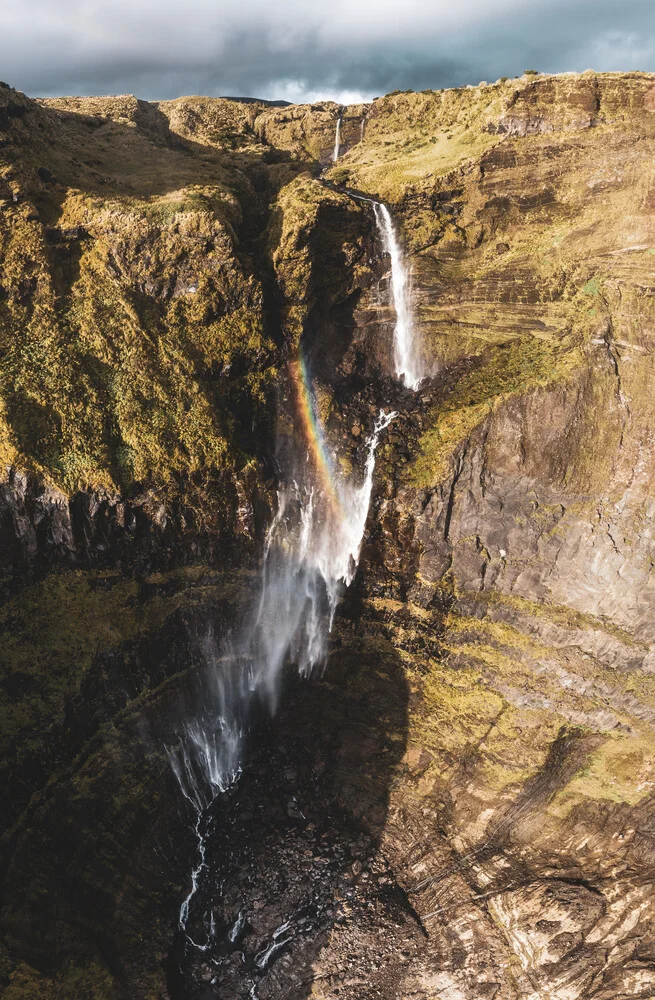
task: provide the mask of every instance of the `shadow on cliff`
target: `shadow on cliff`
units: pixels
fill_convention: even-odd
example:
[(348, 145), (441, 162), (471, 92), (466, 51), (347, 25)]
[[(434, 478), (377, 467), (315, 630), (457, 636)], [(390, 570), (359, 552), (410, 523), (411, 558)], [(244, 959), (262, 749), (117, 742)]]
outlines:
[[(32, 156), (35, 174), (20, 199), (33, 204), (43, 228), (43, 251), (53, 283), (72, 375), (84, 401), (97, 395), (105, 409), (97, 440), (117, 489), (76, 492), (70, 501), (38, 473), (13, 477), (0, 490), (0, 586), (10, 592), (54, 569), (120, 566), (125, 571), (146, 572), (201, 559), (213, 562), (219, 539), (221, 554), (233, 543), (238, 558), (245, 558), (242, 526), (235, 523), (234, 513), (243, 503), (243, 491), (252, 499), (255, 519), (267, 515), (266, 483), (260, 492), (251, 488), (253, 457), (260, 477), (270, 477), (274, 447), (273, 390), (251, 392), (250, 379), (277, 360), (274, 352), (282, 347), (279, 293), (265, 244), (271, 204), (283, 184), (314, 165), (292, 161), (290, 153), (272, 148), (256, 152), (220, 150), (175, 135), (161, 110), (141, 105), (135, 127), (111, 122), (113, 143), (108, 153), (102, 134), (106, 120), (70, 111), (39, 109), (56, 120), (58, 138), (52, 148), (41, 146)], [(71, 339), (66, 317), (73, 286), (79, 277), (82, 248), (93, 245), (93, 236), (82, 226), (66, 227), (71, 188), (88, 199), (114, 203), (123, 198), (126, 213), (134, 212), (134, 195), (140, 195), (139, 212), (156, 227), (170, 222), (177, 202), (167, 203), (168, 216), (159, 217), (150, 198), (202, 184), (226, 187), (238, 200), (243, 219), (236, 226), (234, 253), (246, 274), (255, 274), (261, 283), (263, 330), (275, 347), (271, 354), (252, 356), (246, 348), (233, 354), (229, 374), (218, 361), (210, 364), (188, 337), (181, 347), (212, 408), (219, 436), (229, 442), (241, 463), (235, 475), (218, 467), (171, 474), (176, 488), (164, 504), (159, 484), (135, 479), (123, 460), (130, 450), (112, 413), (114, 367)], [(38, 401), (32, 391), (7, 386), (7, 418), (11, 443), (50, 473), (50, 482), (60, 483), (65, 461), (57, 400)], [(109, 265), (108, 282), (117, 282), (146, 339), (158, 343), (166, 312), (170, 307), (176, 281), (160, 282), (163, 261), (153, 259), (141, 273), (129, 266), (141, 256), (128, 248), (135, 260)], [(25, 309), (33, 309), (37, 279), (31, 277), (20, 292)], [(142, 286), (146, 276), (157, 290), (147, 295)], [(101, 175), (92, 147), (110, 175)], [(175, 499), (175, 492), (188, 498), (186, 504)], [(221, 299), (227, 315), (232, 304)]]
[[(173, 622), (162, 634), (97, 660), (85, 685), (88, 736), (79, 741), (80, 722), (68, 711), (60, 740), (50, 733), (54, 772), (45, 788), (38, 790), (2, 841), (1, 872), (3, 893), (0, 992), (12, 978), (12, 997), (58, 994), (61, 998), (118, 996), (138, 1000), (162, 993), (165, 975), (162, 957), (171, 947), (179, 911), (197, 855), (192, 823), (164, 752), (179, 730), (180, 708), (202, 664), (200, 654), (207, 619), (200, 609)], [(216, 802), (212, 833), (207, 849), (208, 872), (190, 912), (189, 933), (202, 942), (213, 921), (212, 949), (202, 953), (177, 938), (167, 962), (172, 997), (248, 997), (247, 984), (253, 978), (270, 983), (270, 997), (301, 998), (309, 995), (312, 963), (339, 916), (339, 906), (358, 892), (353, 866), (365, 875), (386, 820), (390, 781), (405, 749), (408, 694), (399, 657), (385, 639), (362, 635), (355, 619), (337, 620), (328, 667), (323, 678), (302, 681), (290, 667), (276, 717), (260, 714), (253, 721), (242, 777), (236, 788)], [(289, 919), (295, 935), (258, 966), (270, 936)], [(223, 981), (218, 993), (206, 979), (208, 964)], [(245, 923), (232, 943), (228, 936), (242, 910)]]
[(236, 787), (216, 801), (206, 845), (205, 868), (191, 903), (186, 933), (178, 933), (169, 956), (168, 987), (172, 1000), (242, 1000), (255, 994), (281, 1000), (301, 1000), (311, 995), (315, 961), (334, 927), (381, 903), (400, 922), (413, 913), (402, 890), (386, 878), (382, 889), (372, 871), (383, 864), (376, 855), (386, 819), (391, 781), (406, 747), (408, 690), (401, 664), (393, 646), (378, 635), (363, 635), (355, 619), (337, 621), (327, 670), (321, 679), (301, 680), (293, 669), (288, 672), (276, 717), (259, 716), (252, 727), (242, 776)]
[[(180, 687), (199, 664), (198, 647), (210, 613), (220, 620), (221, 606), (217, 604), (173, 615), (158, 632), (97, 655), (80, 683), (79, 691), (65, 702), (62, 712), (41, 723), (24, 724), (19, 741), (6, 752), (2, 762), (4, 821), (0, 836), (0, 881), (3, 901), (0, 911), (0, 994), (11, 979), (11, 997), (57, 996), (67, 1000), (83, 996), (102, 998), (119, 994), (135, 998), (148, 994), (147, 985), (162, 978), (158, 956), (166, 943), (176, 911), (176, 895), (187, 868), (172, 846), (186, 846), (187, 825), (177, 806), (177, 790), (164, 749), (176, 717)], [(140, 935), (147, 924), (150, 948), (144, 950)], [(108, 981), (114, 983), (112, 992), (104, 991)]]
[[(22, 730), (16, 756), (28, 765), (15, 771), (22, 811), (4, 841), (2, 928), (8, 951), (0, 950), (0, 989), (20, 970), (26, 986), (14, 998), (40, 995), (143, 998), (163, 994), (162, 956), (169, 946), (194, 859), (194, 836), (162, 747), (172, 742), (183, 694), (197, 666), (196, 636), (172, 625), (172, 632), (95, 660), (87, 685), (89, 700), (70, 706), (44, 741)], [(366, 884), (386, 818), (391, 780), (405, 749), (408, 693), (400, 659), (388, 641), (363, 633), (352, 610), (336, 623), (328, 669), (322, 679), (301, 681), (290, 671), (276, 718), (259, 717), (252, 729), (243, 777), (234, 790), (216, 803), (212, 836), (208, 843), (208, 877), (195, 898), (188, 928), (194, 939), (210, 934), (211, 948), (201, 952), (176, 941), (167, 966), (174, 997), (248, 997), (251, 981), (266, 982), (269, 996), (299, 1000), (311, 993), (312, 965), (332, 926), (376, 891)], [(270, 173), (260, 154), (224, 153), (170, 135), (149, 108), (142, 149), (158, 161), (152, 173), (147, 155), (138, 166), (152, 196), (211, 179), (217, 163), (236, 181), (245, 209), (239, 253), (261, 266), (268, 323), (276, 324), (273, 282), (262, 248), (265, 221), (279, 186), (313, 164), (290, 163), (290, 154), (271, 149), (267, 157), (281, 169)], [(59, 231), (51, 233), (60, 296), (66, 297), (75, 278), (80, 246)], [(45, 226), (58, 227), (65, 191), (53, 173), (35, 200)], [(89, 170), (74, 178), (78, 189), (92, 195), (130, 194), (137, 190), (114, 178), (92, 181)], [(236, 411), (240, 444), (255, 447), (260, 427), (238, 412), (233, 399), (217, 388), (213, 401)], [(21, 405), (14, 408), (18, 431), (31, 439), (50, 414)], [(48, 534), (61, 540), (52, 566), (69, 565), (74, 526)], [(115, 553), (123, 527), (116, 521), (116, 529), (102, 534), (102, 548)], [(97, 127), (68, 112), (56, 112), (59, 122), (78, 119), (92, 137)], [(387, 893), (390, 908), (407, 906), (400, 890)], [(113, 124), (129, 145), (135, 129)], [(351, 316), (356, 295), (343, 308)], [(210, 981), (220, 973), (217, 993)]]

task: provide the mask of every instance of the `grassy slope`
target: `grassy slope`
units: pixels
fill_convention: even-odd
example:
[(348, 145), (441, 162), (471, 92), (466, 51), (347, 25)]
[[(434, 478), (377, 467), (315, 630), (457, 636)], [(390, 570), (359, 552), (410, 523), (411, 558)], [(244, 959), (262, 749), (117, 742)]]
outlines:
[(2, 357), (1, 459), (41, 470), (64, 491), (93, 487), (127, 490), (137, 483), (171, 484), (198, 473), (229, 471), (247, 460), (238, 447), (234, 418), (262, 407), (275, 372), (272, 344), (263, 329), (262, 288), (248, 257), (240, 252), (238, 232), (244, 227), (243, 202), (252, 215), (257, 200), (246, 174), (254, 158), (171, 139), (165, 116), (128, 98), (52, 101), (39, 106), (23, 100), (24, 113), (12, 126), (12, 142), (0, 152), (0, 192), (6, 195), (0, 214), (0, 350)]
[(652, 155), (655, 148), (654, 79), (651, 75), (587, 74), (580, 76), (511, 80), (484, 87), (453, 91), (390, 95), (367, 108), (365, 139), (354, 143), (331, 172), (350, 185), (392, 203), (412, 264), (417, 335), (423, 344), (428, 370), (477, 356), (481, 362), (437, 406), (408, 480), (428, 488), (444, 479), (454, 451), (489, 414), (511, 398), (560, 383), (585, 397), (587, 407), (575, 442), (568, 441), (564, 477), (587, 493), (603, 489), (612, 471), (610, 465), (620, 433), (620, 417), (611, 405), (603, 414), (597, 403), (613, 389), (591, 350), (609, 334), (621, 340), (623, 386), (637, 403), (634, 415), (644, 433), (655, 416), (650, 392), (647, 330), (652, 318), (648, 294), (655, 237), (651, 223)]
[[(0, 332), (3, 414), (0, 424), (0, 458), (40, 470), (67, 492), (91, 485), (127, 490), (148, 479), (171, 489), (189, 475), (241, 467), (250, 457), (237, 446), (236, 413), (262, 407), (278, 361), (262, 324), (262, 279), (243, 243), (257, 226), (248, 215), (262, 183), (266, 200), (279, 192), (268, 233), (269, 248), (288, 295), (288, 335), (295, 338), (309, 309), (308, 282), (313, 277), (303, 231), (325, 207), (355, 213), (342, 196), (324, 192), (309, 176), (293, 179), (331, 151), (337, 107), (274, 110), (197, 97), (146, 107), (132, 98), (48, 100), (14, 121), (14, 145), (0, 149)], [(560, 386), (584, 400), (574, 437), (565, 441), (562, 478), (592, 494), (606, 486), (619, 436), (607, 377), (596, 372), (589, 354), (609, 319), (630, 363), (622, 367), (623, 389), (632, 398), (634, 431), (652, 426), (653, 406), (645, 330), (650, 322), (652, 112), (648, 106), (651, 77), (588, 76), (535, 83), (527, 78), (472, 90), (392, 95), (367, 108), (347, 109), (353, 121), (366, 114), (364, 142), (352, 124), (351, 145), (331, 177), (391, 202), (413, 262), (420, 332), (440, 365), (475, 356), (479, 361), (434, 408), (407, 480), (416, 488), (433, 488), (448, 475), (453, 454), (477, 427), (509, 402)], [(482, 618), (455, 604), (445, 621), (419, 608), (379, 606), (366, 642), (377, 643), (380, 616), (403, 654), (413, 692), (410, 751), (429, 755), (418, 785), (421, 794), (457, 787), (462, 804), (513, 795), (544, 761), (560, 729), (589, 726), (594, 714), (612, 709), (622, 727), (611, 732), (586, 765), (547, 807), (556, 820), (590, 799), (636, 804), (646, 794), (654, 765), (652, 726), (631, 717), (630, 697), (636, 694), (649, 711), (655, 701), (649, 680), (623, 674), (575, 651), (586, 630), (612, 626), (576, 618), (568, 608), (503, 606), (503, 594)], [(158, 628), (174, 609), (195, 598), (189, 581), (138, 603), (139, 584), (121, 579), (99, 592), (95, 576), (73, 574), (28, 591), (2, 614), (12, 637), (6, 651), (9, 672), (39, 678), (39, 688), (8, 707), (7, 725), (19, 733), (28, 720), (56, 719), (77, 691), (94, 654)], [(8, 996), (77, 996), (85, 973), (72, 969), (65, 988), (18, 967)], [(529, 633), (528, 623), (558, 615), (573, 634), (564, 652)], [(83, 227), (92, 238), (48, 242), (45, 229)], [(566, 672), (584, 678), (585, 690), (564, 694), (557, 680)], [(89, 995), (112, 995), (101, 969), (93, 969)], [(60, 608), (70, 609), (72, 625), (61, 631)], [(43, 166), (55, 179), (38, 177)]]
[[(231, 469), (245, 460), (236, 446), (233, 415), (261, 408), (275, 373), (273, 350), (263, 330), (261, 280), (240, 248), (239, 233), (256, 197), (250, 179), (264, 170), (269, 196), (331, 146), (337, 106), (278, 109), (193, 97), (152, 106), (127, 98), (60, 99), (27, 105), (3, 172), (7, 193), (21, 192), (17, 206), (7, 200), (0, 216), (3, 297), (0, 302), (5, 365), (0, 445), (5, 460), (31, 464), (69, 491), (89, 484), (122, 489), (147, 480), (172, 481), (210, 468)], [(601, 155), (613, 169), (608, 150), (652, 133), (652, 115), (643, 105), (650, 77), (587, 76), (510, 80), (487, 87), (384, 97), (367, 107), (347, 108), (346, 121), (366, 119), (363, 140), (354, 132), (333, 175), (366, 192), (394, 203), (408, 249), (413, 249), (420, 333), (432, 364), (449, 362), (519, 339), (509, 350), (492, 350), (462, 393), (474, 400), (459, 416), (459, 391), (426, 437), (413, 480), (426, 486), (439, 480), (452, 449), (495, 403), (523, 388), (571, 376), (591, 329), (591, 305), (579, 294), (594, 277), (589, 255), (600, 257), (599, 270), (614, 272), (604, 252), (619, 241), (632, 193), (605, 180)], [(280, 246), (271, 250), (283, 270), (289, 309), (305, 315), (302, 264)], [(279, 196), (287, 219), (308, 209), (303, 186), (294, 185)], [(81, 225), (93, 238), (47, 243), (42, 223), (65, 230)], [(624, 164), (633, 184), (647, 191), (640, 154)], [(274, 164), (265, 142), (288, 153), (295, 164)], [(55, 180), (40, 180), (37, 167), (48, 169)]]
[[(364, 142), (356, 141), (329, 173), (333, 178), (391, 203), (412, 264), (418, 333), (437, 368), (471, 357), (477, 363), (453, 381), (431, 414), (405, 481), (427, 491), (450, 477), (454, 455), (494, 413), (501, 422), (510, 404), (528, 407), (535, 396), (571, 399), (574, 424), (558, 428), (554, 455), (528, 455), (531, 472), (593, 503), (606, 494), (613, 503), (622, 494), (636, 460), (644, 476), (649, 466), (637, 457), (655, 419), (652, 392), (652, 257), (655, 247), (652, 219), (655, 81), (651, 75), (584, 75), (580, 77), (511, 81), (460, 92), (391, 95), (368, 108)], [(602, 658), (580, 653), (589, 636), (613, 630), (613, 623), (544, 604), (472, 614), (457, 598), (445, 621), (414, 607), (409, 628), (406, 604), (386, 611), (393, 640), (403, 649), (415, 692), (408, 759), (427, 754), (418, 785), (424, 790), (448, 789), (461, 804), (459, 833), (467, 828), (466, 803), (475, 800), (474, 816), (500, 796), (512, 800), (528, 777), (543, 766), (558, 732), (603, 731), (604, 739), (581, 770), (554, 797), (543, 820), (545, 831), (589, 801), (636, 804), (649, 796), (655, 771), (653, 689), (645, 672), (614, 669)], [(494, 448), (512, 452), (513, 442), (490, 440), (488, 462), (493, 473)], [(616, 637), (629, 653), (635, 640), (624, 634)], [(483, 832), (472, 824), (466, 835), (472, 842)], [(558, 628), (565, 632), (556, 645), (548, 632)], [(426, 631), (434, 650), (425, 657)], [(494, 593), (498, 609), (509, 599)]]

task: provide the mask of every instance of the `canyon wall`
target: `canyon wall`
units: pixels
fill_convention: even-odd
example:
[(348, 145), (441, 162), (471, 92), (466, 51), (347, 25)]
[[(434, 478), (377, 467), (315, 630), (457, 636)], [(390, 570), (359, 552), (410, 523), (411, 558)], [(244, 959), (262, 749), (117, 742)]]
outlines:
[[(284, 418), (285, 364), (300, 343), (308, 356), (322, 423), (344, 469), (361, 468), (366, 432), (381, 405), (399, 412), (379, 452), (375, 489), (360, 569), (336, 624), (326, 677), (294, 697), (318, 736), (309, 750), (293, 710), (282, 711), (279, 730), (322, 763), (311, 778), (370, 840), (369, 858), (352, 864), (369, 916), (333, 919), (294, 983), (281, 972), (267, 985), (270, 997), (441, 997), (445, 1000), (648, 997), (655, 988), (652, 795), (655, 764), (653, 660), (653, 352), (655, 269), (655, 77), (642, 73), (523, 78), (454, 91), (394, 94), (351, 109), (329, 103), (283, 108), (202, 97), (153, 104), (128, 97), (33, 101), (0, 86), (0, 393), (3, 739), (2, 986), (9, 997), (166, 997), (165, 965), (193, 845), (164, 754), (200, 659), (206, 629), (223, 635), (240, 615), (275, 501), (275, 443), (297, 432)], [(352, 194), (383, 200), (393, 215), (410, 269), (414, 325), (429, 378), (414, 395), (393, 379), (389, 272), (370, 205)], [(337, 117), (342, 116), (342, 157), (331, 163)], [(391, 885), (403, 915), (379, 903)]]

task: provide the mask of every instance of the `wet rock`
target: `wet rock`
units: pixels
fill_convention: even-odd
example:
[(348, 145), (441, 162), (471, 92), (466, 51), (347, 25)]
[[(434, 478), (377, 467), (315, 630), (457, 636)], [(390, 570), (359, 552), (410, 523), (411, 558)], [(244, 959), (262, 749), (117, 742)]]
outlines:
[[(163, 746), (196, 664), (197, 607), (222, 631), (201, 579), (188, 604), (161, 570), (239, 565), (261, 540), (275, 465), (269, 454), (273, 435), (258, 402), (283, 353), (302, 344), (340, 464), (359, 468), (363, 441), (381, 405), (400, 413), (378, 456), (375, 493), (358, 575), (334, 624), (326, 684), (285, 694), (278, 723), (256, 721), (244, 782), (217, 805), (202, 886), (192, 908), (188, 940), (178, 937), (168, 965), (171, 997), (210, 996), (304, 1000), (312, 990), (342, 1000), (565, 996), (569, 1000), (636, 998), (653, 992), (652, 666), (652, 222), (653, 82), (647, 74), (583, 74), (432, 94), (396, 94), (353, 110), (329, 104), (284, 109), (191, 99), (156, 106), (127, 97), (89, 106), (0, 95), (3, 149), (26, 159), (2, 193), (7, 232), (24, 220), (17, 244), (33, 256), (3, 278), (2, 321), (22, 342), (30, 323), (48, 316), (37, 340), (65, 350), (82, 313), (94, 319), (76, 359), (100, 343), (84, 381), (56, 402), (26, 366), (10, 394), (2, 438), (12, 461), (0, 498), (2, 590), (28, 602), (3, 621), (4, 699), (18, 737), (2, 763), (9, 831), (3, 844), (4, 912), (16, 975), (35, 975), (34, 995), (82, 988), (75, 962), (105, 962), (133, 998), (166, 995), (160, 959), (175, 928), (194, 842), (172, 790)], [(152, 344), (148, 384), (165, 368), (158, 457), (124, 487), (65, 487), (57, 477), (76, 463), (57, 449), (66, 399), (107, 400), (125, 354), (114, 353), (127, 327), (132, 346)], [(415, 326), (432, 367), (418, 399), (394, 380), (388, 269), (368, 208), (306, 173), (310, 161), (328, 162), (338, 113), (351, 151), (349, 183), (385, 185), (411, 260)], [(145, 170), (179, 170), (180, 150), (193, 183), (179, 202), (130, 196), (128, 211), (100, 211), (87, 223), (42, 232), (31, 183), (46, 200), (54, 183), (46, 142), (57, 143), (57, 185), (103, 185), (115, 206), (124, 195), (94, 150), (67, 166), (66, 140), (94, 145), (109, 119)], [(40, 577), (53, 590), (93, 569), (93, 586), (111, 602), (110, 568), (134, 589), (118, 607), (136, 630), (169, 599), (182, 605), (176, 620), (82, 661), (77, 630), (63, 636), (50, 617), (38, 646), (29, 629), (41, 621), (31, 585)], [(123, 426), (124, 405), (77, 426), (81, 455), (108, 459), (89, 481), (118, 482), (155, 416)], [(402, 154), (391, 138), (403, 130), (454, 151), (410, 185), (398, 180)], [(99, 305), (111, 286), (130, 322), (115, 328)], [(231, 184), (209, 201), (196, 190), (227, 169)], [(61, 961), (56, 983), (35, 971)], [(104, 619), (98, 643), (124, 623)], [(235, 467), (214, 475), (226, 448)], [(231, 941), (239, 912), (251, 922)], [(202, 451), (193, 451), (199, 425), (207, 430)], [(12, 659), (34, 648), (30, 664)], [(182, 369), (166, 367), (182, 351)]]
[(55, 183), (56, 179), (52, 172), (47, 168), (43, 166), (40, 166), (37, 171), (37, 175), (42, 182), (46, 184), (50, 184)]

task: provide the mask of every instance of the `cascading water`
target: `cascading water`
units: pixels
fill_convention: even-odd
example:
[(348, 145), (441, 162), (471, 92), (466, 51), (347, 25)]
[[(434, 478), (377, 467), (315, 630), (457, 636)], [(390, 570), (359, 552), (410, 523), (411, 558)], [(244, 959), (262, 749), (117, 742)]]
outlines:
[(341, 126), (342, 120), (340, 115), (337, 119), (335, 137), (335, 142), (333, 154), (333, 162), (337, 162), (339, 157), (340, 147), (340, 136)]
[[(292, 470), (288, 483), (279, 491), (277, 511), (267, 535), (258, 601), (239, 635), (219, 647), (210, 636), (205, 643), (205, 658), (208, 668), (203, 703), (185, 730), (177, 747), (168, 751), (171, 764), (182, 791), (195, 814), (195, 830), (198, 842), (198, 860), (191, 873), (191, 888), (180, 909), (179, 926), (185, 932), (190, 910), (205, 864), (205, 845), (210, 826), (209, 808), (240, 776), (242, 744), (253, 705), (262, 701), (274, 711), (283, 667), (293, 661), (303, 676), (325, 661), (328, 637), (340, 597), (355, 575), (372, 491), (376, 449), (382, 432), (397, 414), (380, 412), (368, 439), (363, 474), (359, 483), (342, 477), (337, 470), (317, 415), (312, 388), (303, 360), (291, 366), (291, 382), (298, 419), (308, 448), (304, 463)], [(209, 946), (188, 940), (199, 949)]]
[(384, 204), (353, 192), (349, 192), (351, 197), (372, 205), (376, 224), (381, 237), (384, 249), (390, 258), (391, 270), (391, 291), (396, 317), (393, 339), (395, 373), (409, 389), (416, 390), (425, 376), (422, 361), (418, 351), (414, 334), (410, 300), (408, 276), (389, 211)]
[[(304, 677), (326, 661), (328, 637), (340, 598), (356, 572), (371, 497), (377, 445), (382, 433), (397, 414), (380, 411), (368, 438), (363, 469), (360, 477), (346, 477), (340, 472), (319, 419), (312, 384), (301, 353), (288, 368), (295, 428), (304, 439), (305, 449), (297, 449), (298, 436), (294, 434), (295, 456), (280, 456), (286, 479), (279, 491), (276, 513), (267, 535), (257, 601), (237, 635), (218, 644), (211, 635), (206, 638), (204, 652), (206, 666), (200, 700), (176, 747), (169, 750), (169, 759), (181, 789), (194, 814), (198, 856), (190, 874), (190, 887), (179, 911), (179, 927), (193, 953), (210, 954), (217, 931), (211, 906), (191, 938), (187, 925), (197, 895), (202, 899), (204, 881), (211, 876), (211, 864), (207, 859), (208, 840), (213, 830), (213, 803), (237, 781), (241, 773), (243, 744), (254, 706), (261, 703), (275, 711), (284, 666), (293, 663)], [(423, 376), (414, 343), (407, 275), (388, 209), (381, 203), (363, 197), (372, 204), (377, 225), (391, 262), (391, 289), (396, 315), (394, 354), (396, 373), (408, 388), (417, 389)], [(274, 936), (254, 964), (261, 973), (290, 940), (287, 935)], [(339, 155), (341, 118), (337, 120), (334, 159)], [(253, 971), (249, 995), (256, 997), (257, 972)]]
[(377, 226), (380, 233), (385, 251), (389, 254), (391, 266), (391, 288), (396, 317), (394, 333), (394, 362), (396, 373), (408, 388), (416, 390), (424, 376), (421, 361), (416, 348), (409, 297), (409, 285), (408, 276), (389, 211), (383, 203), (371, 201)]

